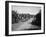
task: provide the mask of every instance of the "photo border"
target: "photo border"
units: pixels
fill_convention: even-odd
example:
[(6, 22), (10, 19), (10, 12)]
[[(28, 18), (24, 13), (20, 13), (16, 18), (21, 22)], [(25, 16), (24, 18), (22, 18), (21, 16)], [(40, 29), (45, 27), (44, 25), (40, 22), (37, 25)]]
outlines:
[[(40, 3), (34, 2), (28, 2), (16, 1), (5, 1), (5, 36), (13, 36), (24, 35), (29, 35), (40, 34), (45, 34), (45, 3), (42, 3), (38, 2)], [(42, 33), (31, 33), (21, 34), (17, 34), (9, 35), (9, 3), (22, 3), (33, 4), (42, 4), (44, 7), (44, 32)]]

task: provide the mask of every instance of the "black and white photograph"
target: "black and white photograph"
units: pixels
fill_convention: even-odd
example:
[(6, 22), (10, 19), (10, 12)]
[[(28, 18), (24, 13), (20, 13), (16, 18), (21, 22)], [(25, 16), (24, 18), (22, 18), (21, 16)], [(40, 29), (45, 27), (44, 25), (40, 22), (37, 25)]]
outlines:
[[(6, 14), (7, 20), (6, 18), (7, 22), (6, 20), (7, 24), (6, 27), (7, 25), (6, 30), (7, 28), (6, 32), (8, 32), (5, 34), (10, 35), (21, 34), (33, 34), (37, 33), (35, 34), (40, 33), (44, 33), (44, 3), (38, 3), (26, 2), (18, 2), (12, 1), (14, 2), (6, 2), (6, 10), (7, 14), (6, 12), (7, 16)], [(7, 33), (8, 33), (9, 34), (7, 34)]]
[(18, 31), (22, 30), (20, 31), (25, 30), (30, 30), (41, 29), (41, 11), (40, 7), (30, 6), (20, 6), (12, 5), (12, 31)]

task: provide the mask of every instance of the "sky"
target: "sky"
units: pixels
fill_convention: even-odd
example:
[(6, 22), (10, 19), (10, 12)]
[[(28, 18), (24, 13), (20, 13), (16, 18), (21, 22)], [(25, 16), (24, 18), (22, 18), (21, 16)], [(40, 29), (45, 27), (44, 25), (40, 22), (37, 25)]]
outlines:
[(40, 7), (30, 6), (20, 6), (12, 5), (12, 10), (17, 11), (17, 13), (29, 13), (33, 15), (37, 14), (40, 10)]

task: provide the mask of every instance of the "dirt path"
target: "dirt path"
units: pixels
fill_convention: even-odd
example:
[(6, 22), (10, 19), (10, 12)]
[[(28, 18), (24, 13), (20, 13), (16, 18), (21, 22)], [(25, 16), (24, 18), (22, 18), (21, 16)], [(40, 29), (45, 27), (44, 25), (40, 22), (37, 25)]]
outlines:
[(26, 29), (33, 28), (31, 29), (36, 28), (37, 28), (39, 27), (31, 24), (30, 24), (34, 19), (35, 18), (30, 18), (28, 21), (24, 22), (20, 22), (16, 24), (13, 24), (12, 27), (14, 31), (17, 31)]

